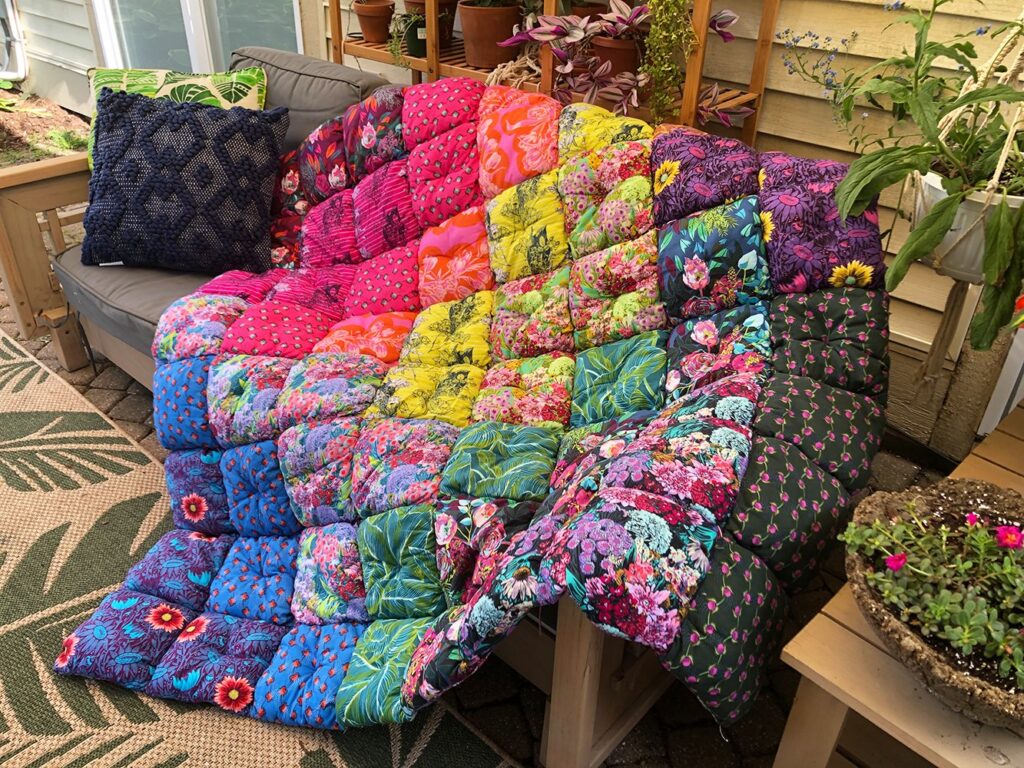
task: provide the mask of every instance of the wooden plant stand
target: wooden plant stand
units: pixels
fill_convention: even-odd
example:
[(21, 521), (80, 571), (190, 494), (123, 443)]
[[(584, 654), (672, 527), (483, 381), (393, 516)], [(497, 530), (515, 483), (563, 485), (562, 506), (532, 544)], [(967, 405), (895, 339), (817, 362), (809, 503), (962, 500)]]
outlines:
[[(758, 33), (749, 82), (745, 87), (722, 87), (717, 107), (724, 109), (746, 106), (754, 111), (744, 120), (740, 138), (751, 146), (755, 140), (780, 0), (763, 0)], [(457, 39), (448, 49), (440, 50), (437, 0), (426, 0), (427, 32), (427, 52), (425, 57), (404, 57), (404, 62), (411, 70), (414, 84), (421, 82), (424, 76), (431, 82), (442, 77), (468, 77), (484, 82), (492, 72), (466, 64), (462, 41)], [(711, 16), (711, 0), (693, 0), (693, 21), (697, 42), (686, 63), (686, 72), (699, 74), (685, 79), (682, 96), (676, 102), (678, 119), (673, 122), (691, 126), (696, 124), (701, 91), (708, 84), (703, 75), (709, 20)], [(368, 43), (347, 37), (342, 20), (341, 0), (329, 0), (328, 10), (332, 60), (341, 64), (345, 55), (364, 60), (390, 64), (394, 63), (385, 43)], [(518, 86), (522, 91), (551, 93), (554, 78), (553, 59), (545, 46), (541, 51), (541, 76)], [(557, 0), (544, 0), (544, 14), (557, 14)], [(634, 113), (641, 118), (650, 119), (650, 112), (642, 105)]]
[[(851, 768), (855, 766), (915, 768), (992, 768), (996, 766), (1024, 766), (1024, 740), (1005, 729), (979, 725), (948, 708), (890, 653), (862, 615), (847, 585), (823, 609), (783, 650), (782, 659), (803, 675), (773, 768)], [(983, 480), (1024, 492), (1024, 406), (1017, 407), (999, 426), (950, 476)]]

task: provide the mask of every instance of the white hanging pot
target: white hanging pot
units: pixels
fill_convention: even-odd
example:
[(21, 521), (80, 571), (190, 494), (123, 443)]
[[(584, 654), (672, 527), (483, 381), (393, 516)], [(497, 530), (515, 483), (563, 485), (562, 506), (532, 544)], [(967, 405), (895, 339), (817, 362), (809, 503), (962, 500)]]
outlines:
[[(994, 195), (987, 209), (984, 205), (989, 196), (986, 192), (974, 192), (960, 206), (951, 228), (937, 249), (923, 261), (929, 264), (939, 273), (968, 283), (981, 284), (983, 280), (983, 260), (985, 240), (985, 224), (1002, 197), (998, 193)], [(935, 204), (948, 196), (941, 184), (941, 178), (937, 173), (930, 172), (920, 177), (915, 200), (914, 222), (920, 221)], [(1024, 196), (1007, 196), (1007, 204), (1012, 210), (1024, 206)]]

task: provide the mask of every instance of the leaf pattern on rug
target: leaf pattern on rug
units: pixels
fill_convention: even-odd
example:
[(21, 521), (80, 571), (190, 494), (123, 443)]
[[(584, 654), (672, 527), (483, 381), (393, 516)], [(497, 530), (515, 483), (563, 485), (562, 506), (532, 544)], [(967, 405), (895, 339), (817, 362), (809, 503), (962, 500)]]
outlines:
[(5, 337), (0, 337), (0, 394), (9, 396), (23, 391), (28, 387), (44, 382), (50, 375), (48, 371), (40, 366), (33, 360), (26, 358), (23, 351), (12, 341)]
[(61, 489), (72, 490), (99, 483), (112, 476), (123, 475), (150, 462), (149, 457), (134, 448), (131, 442), (119, 433), (97, 413), (40, 411), (32, 412), (0, 413), (0, 482), (16, 491), (27, 492)]

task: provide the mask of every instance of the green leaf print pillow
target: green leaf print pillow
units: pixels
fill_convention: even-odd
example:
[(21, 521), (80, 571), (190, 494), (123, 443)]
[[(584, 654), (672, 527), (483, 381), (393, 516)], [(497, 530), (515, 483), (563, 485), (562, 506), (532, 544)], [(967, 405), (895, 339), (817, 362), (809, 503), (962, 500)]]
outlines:
[[(200, 74), (184, 73), (166, 70), (94, 68), (89, 71), (90, 81), (95, 101), (103, 87), (153, 98), (164, 98), (179, 102), (198, 103), (226, 108), (237, 106), (260, 111), (264, 106), (266, 91), (266, 72), (258, 66), (224, 73)], [(88, 162), (91, 169), (95, 127), (90, 130), (88, 145)]]

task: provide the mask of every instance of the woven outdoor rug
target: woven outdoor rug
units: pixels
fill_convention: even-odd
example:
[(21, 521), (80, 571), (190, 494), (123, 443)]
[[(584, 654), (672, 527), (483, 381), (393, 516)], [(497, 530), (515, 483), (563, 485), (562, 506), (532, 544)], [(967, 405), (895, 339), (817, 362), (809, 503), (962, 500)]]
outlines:
[(201, 707), (151, 698), (112, 685), (54, 675), (51, 668), (65, 635), (93, 612), (103, 596), (119, 583), (127, 571), (171, 525), (162, 467), (101, 415), (74, 388), (46, 369), (0, 330), (0, 766), (151, 766), (165, 768), (181, 765), (241, 768), (296, 766), (304, 768), (506, 768), (513, 766), (443, 706), (435, 706), (404, 726), (366, 728), (340, 733), (271, 725)]

